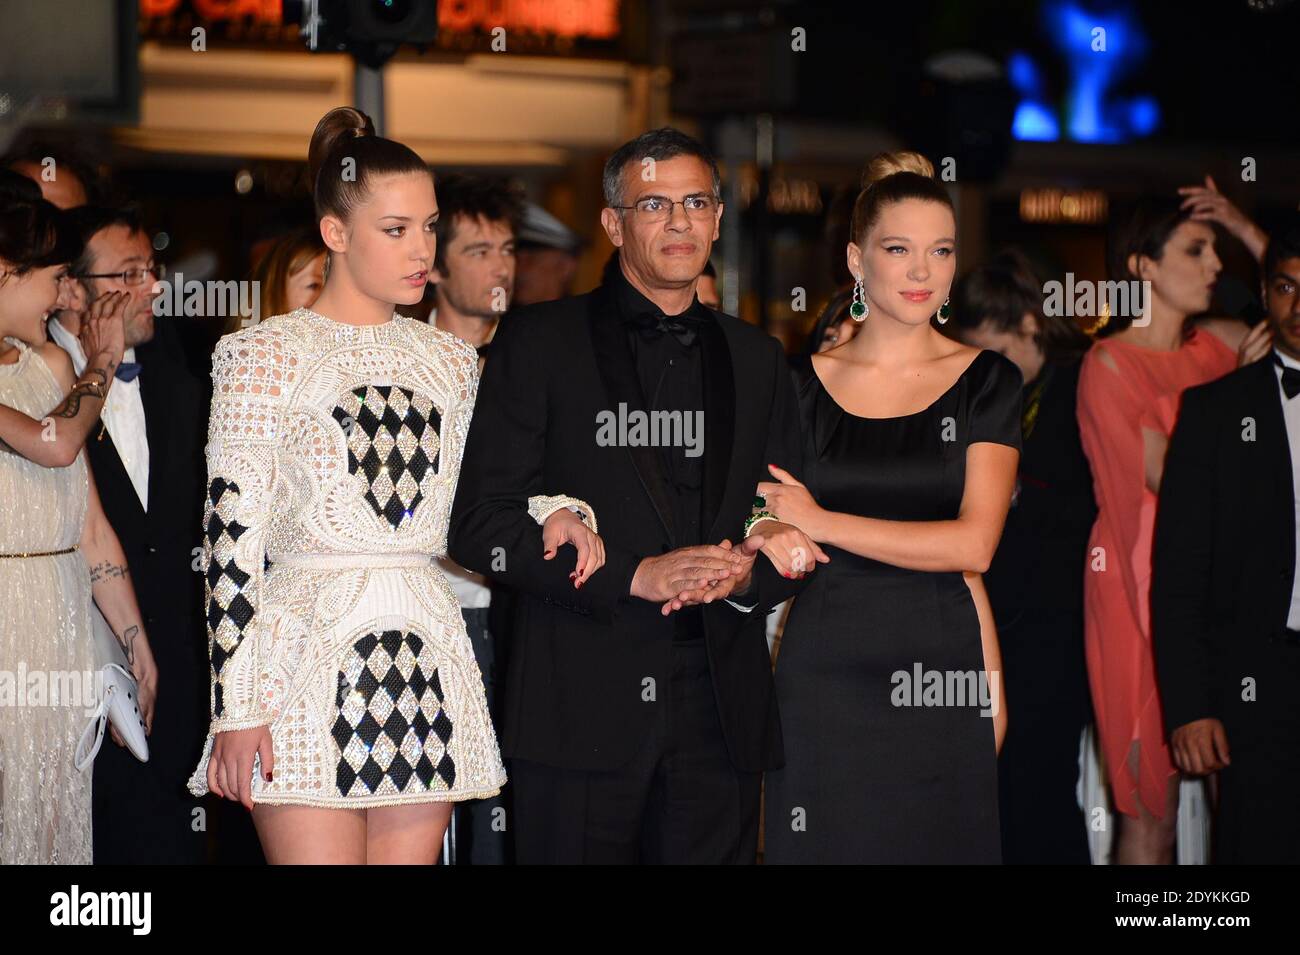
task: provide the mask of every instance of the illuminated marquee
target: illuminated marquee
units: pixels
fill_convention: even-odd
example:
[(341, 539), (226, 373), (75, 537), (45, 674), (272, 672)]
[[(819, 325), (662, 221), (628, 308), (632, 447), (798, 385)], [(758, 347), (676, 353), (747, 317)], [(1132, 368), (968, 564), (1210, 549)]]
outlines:
[[(497, 28), (559, 40), (611, 41), (620, 37), (620, 0), (441, 0), (438, 5), (438, 28), (451, 34), (489, 33)], [(140, 16), (146, 21), (177, 17), (190, 17), (213, 24), (253, 27), (298, 29), (283, 20), (283, 0), (140, 0)]]

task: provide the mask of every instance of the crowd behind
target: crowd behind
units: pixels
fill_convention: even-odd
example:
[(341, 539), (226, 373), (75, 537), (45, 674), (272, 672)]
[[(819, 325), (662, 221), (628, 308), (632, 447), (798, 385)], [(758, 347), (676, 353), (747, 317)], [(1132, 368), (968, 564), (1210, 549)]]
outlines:
[[(1108, 242), (1108, 279), (1151, 283), (1142, 317), (1107, 308), (1079, 319), (1048, 313), (1042, 276), (1026, 250), (1007, 249), (966, 269), (952, 290), (948, 335), (1011, 359), (1023, 375), (1021, 454), (1012, 508), (985, 581), (996, 620), (1010, 720), (997, 765), (1002, 859), (1009, 863), (1089, 863), (1092, 816), (1078, 800), (1080, 734), (1094, 722), (1118, 822), (1113, 862), (1172, 863), (1180, 779), (1206, 778), (1219, 813), (1215, 833), (1216, 861), (1298, 861), (1300, 822), (1285, 805), (1300, 777), (1300, 596), (1296, 551), (1300, 370), (1300, 220), (1289, 220), (1266, 235), (1208, 181), (1117, 208)], [(202, 580), (192, 564), (201, 536), (204, 431), (211, 388), (201, 361), (215, 340), (153, 313), (164, 272), (137, 206), (109, 201), (101, 173), (55, 146), (37, 143), (4, 159), (0, 196), (0, 403), (0, 446), (28, 469), (0, 484), (0, 659), (5, 669), (86, 670), (95, 666), (91, 647), (70, 645), (62, 615), (99, 613), (123, 640), (149, 736), (150, 761), (141, 764), (123, 745), (103, 745), (91, 766), (78, 771), (46, 708), (0, 706), (0, 862), (192, 863), (259, 860), (260, 851), (243, 807), (215, 797), (194, 798), (184, 788), (207, 728), (208, 672)], [(578, 238), (502, 181), (450, 174), (438, 177), (437, 253), (425, 300), (410, 313), (469, 342), (487, 362), (502, 309), (490, 305), (492, 289), (505, 289), (513, 306), (557, 299), (574, 291)], [(317, 230), (303, 227), (258, 245), (250, 255), (263, 318), (311, 306), (323, 285), (326, 254)], [(24, 481), (61, 480), (87, 516), (56, 591), (44, 594), (19, 572), (27, 525), (61, 518), (24, 510)], [(501, 711), (511, 592), (446, 560), (494, 714)], [(510, 834), (491, 823), (510, 799), (502, 795), (461, 806), (456, 817), (457, 861), (499, 865), (512, 860)], [(848, 284), (817, 311), (801, 342), (787, 342), (793, 368), (850, 341), (860, 327)], [(1235, 316), (1215, 313), (1218, 241), (1241, 242), (1257, 264), (1258, 295)], [(56, 373), (48, 394), (11, 395), (4, 377), (37, 353)], [(718, 308), (717, 280), (710, 267), (696, 289), (701, 303)], [(779, 667), (781, 611), (770, 617), (775, 666)], [(47, 413), (59, 422), (53, 441), (38, 435)], [(235, 331), (249, 318), (231, 314), (217, 333)], [(75, 471), (83, 448), (94, 482)]]

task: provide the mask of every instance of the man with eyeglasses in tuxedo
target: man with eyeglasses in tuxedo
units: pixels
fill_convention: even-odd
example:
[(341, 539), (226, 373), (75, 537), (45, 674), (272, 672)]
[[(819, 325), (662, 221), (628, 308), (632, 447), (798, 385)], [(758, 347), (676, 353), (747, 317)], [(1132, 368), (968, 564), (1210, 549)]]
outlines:
[[(593, 293), (515, 309), (502, 318), (478, 390), (449, 527), (449, 556), (517, 592), (501, 741), (515, 794), (511, 825), (520, 863), (753, 863), (755, 857), (761, 772), (782, 762), (781, 739), (764, 628), (765, 613), (798, 588), (775, 570), (759, 533), (744, 540), (745, 523), (770, 462), (799, 471), (802, 443), (794, 389), (780, 344), (756, 327), (702, 305), (696, 292), (722, 216), (718, 167), (704, 145), (673, 128), (650, 131), (616, 150), (605, 166), (602, 226), (619, 252), (618, 265)], [(544, 558), (540, 528), (526, 526), (528, 497), (539, 493), (576, 495), (594, 508), (608, 559), (586, 582), (568, 579), (569, 560)], [(700, 441), (648, 442), (602, 433), (599, 422), (629, 411), (700, 422)]]

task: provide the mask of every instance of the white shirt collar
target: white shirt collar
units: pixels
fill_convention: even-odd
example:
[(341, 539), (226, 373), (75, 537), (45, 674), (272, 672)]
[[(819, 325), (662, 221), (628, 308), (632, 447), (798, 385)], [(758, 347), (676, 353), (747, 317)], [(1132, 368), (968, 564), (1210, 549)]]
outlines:
[[(85, 370), (87, 360), (78, 337), (66, 329), (56, 317), (47, 321), (47, 330), (51, 338), (68, 353), (73, 362), (75, 372), (79, 375)], [(123, 361), (135, 361), (134, 347), (129, 347), (124, 350)]]

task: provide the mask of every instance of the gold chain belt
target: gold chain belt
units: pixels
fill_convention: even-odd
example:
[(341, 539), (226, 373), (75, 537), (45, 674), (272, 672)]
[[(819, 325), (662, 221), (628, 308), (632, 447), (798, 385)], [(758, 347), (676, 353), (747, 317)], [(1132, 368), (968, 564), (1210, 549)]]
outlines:
[(40, 552), (30, 552), (10, 554), (0, 554), (0, 559), (11, 558), (23, 558), (46, 557), (63, 555), (73, 553), (78, 549), (78, 545), (75, 545), (61, 550)]

